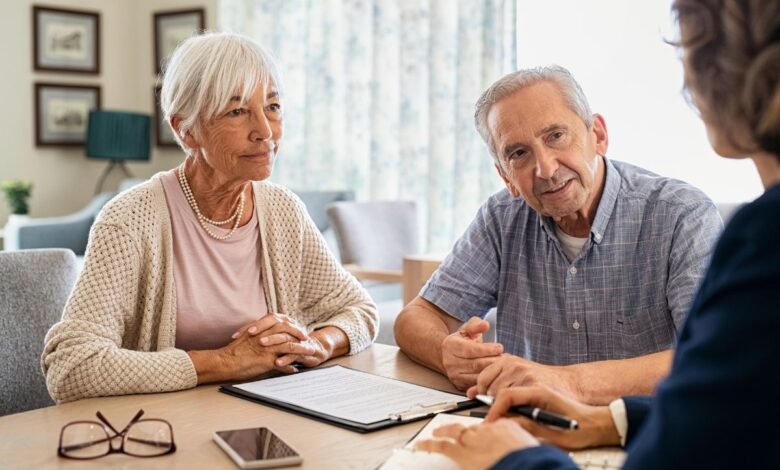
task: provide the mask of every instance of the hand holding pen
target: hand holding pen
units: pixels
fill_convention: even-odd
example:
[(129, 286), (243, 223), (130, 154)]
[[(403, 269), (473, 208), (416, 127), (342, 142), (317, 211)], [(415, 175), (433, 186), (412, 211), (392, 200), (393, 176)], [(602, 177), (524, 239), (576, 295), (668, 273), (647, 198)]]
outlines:
[[(546, 387), (530, 386), (508, 388), (499, 391), (494, 399), (486, 419), (487, 423), (504, 418), (512, 418), (537, 438), (541, 438), (559, 447), (570, 449), (578, 449), (597, 446), (620, 445), (620, 439), (608, 406), (592, 406), (583, 404), (567, 396)], [(532, 412), (534, 408), (539, 408), (535, 420)], [(521, 407), (518, 413), (514, 413), (515, 407)], [(551, 413), (562, 420), (552, 419)], [(542, 419), (542, 409), (547, 417)]]
[[(509, 411), (515, 414), (526, 417), (539, 423), (563, 429), (578, 429), (579, 426), (577, 420), (562, 416), (555, 413), (543, 410), (540, 408), (528, 405), (518, 405), (510, 407)], [(491, 407), (494, 401), (494, 397), (487, 395), (477, 395), (476, 399)]]

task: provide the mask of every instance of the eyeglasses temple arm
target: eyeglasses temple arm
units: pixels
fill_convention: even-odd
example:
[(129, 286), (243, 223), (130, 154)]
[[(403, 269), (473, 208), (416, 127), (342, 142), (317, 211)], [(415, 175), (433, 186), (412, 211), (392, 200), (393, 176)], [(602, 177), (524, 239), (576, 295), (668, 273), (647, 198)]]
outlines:
[(172, 442), (163, 442), (144, 439), (132, 437), (131, 435), (126, 438), (130, 441), (141, 443), (157, 447), (170, 447), (172, 444)]
[(132, 424), (139, 420), (144, 413), (144, 412), (141, 408), (125, 427), (121, 431), (117, 431), (108, 421), (102, 414), (100, 411), (96, 412), (97, 417), (113, 431), (117, 435), (123, 435)]

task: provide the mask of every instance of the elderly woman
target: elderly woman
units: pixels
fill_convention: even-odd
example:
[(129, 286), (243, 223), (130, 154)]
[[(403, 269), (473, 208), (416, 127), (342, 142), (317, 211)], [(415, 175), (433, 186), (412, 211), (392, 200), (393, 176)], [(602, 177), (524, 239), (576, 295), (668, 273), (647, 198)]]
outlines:
[[(734, 215), (718, 243), (709, 269), (681, 333), (671, 375), (659, 386), (655, 398), (627, 397), (606, 407), (586, 406), (544, 388), (517, 388), (500, 391), (487, 419), (488, 423), (472, 428), (451, 425), (436, 432), (453, 440), (426, 441), (421, 448), (449, 455), (464, 468), (527, 469), (577, 469), (567, 455), (537, 439), (569, 449), (603, 445), (629, 445), (625, 469), (695, 469), (778, 468), (777, 444), (780, 409), (777, 404), (780, 315), (780, 246), (780, 85), (780, 3), (776, 0), (675, 0), (673, 8), (678, 16), (686, 86), (704, 121), (712, 148), (725, 158), (750, 158), (756, 167), (766, 193)], [(580, 421), (580, 430), (556, 430), (523, 418), (501, 419), (511, 406), (529, 404), (570, 416)]]
[(284, 187), (268, 182), (284, 131), (281, 85), (274, 60), (262, 47), (245, 37), (229, 34), (207, 34), (187, 39), (170, 58), (164, 76), (161, 99), (162, 110), (186, 156), (183, 163), (118, 196), (105, 207), (92, 228), (84, 268), (59, 322), (47, 333), (42, 361), (50, 395), (60, 403), (88, 397), (179, 390), (211, 382), (249, 379), (270, 371), (295, 372), (299, 364), (310, 368), (336, 356), (358, 353), (372, 343), (377, 333), (378, 317), (374, 305), (357, 281), (333, 257), (299, 199)]

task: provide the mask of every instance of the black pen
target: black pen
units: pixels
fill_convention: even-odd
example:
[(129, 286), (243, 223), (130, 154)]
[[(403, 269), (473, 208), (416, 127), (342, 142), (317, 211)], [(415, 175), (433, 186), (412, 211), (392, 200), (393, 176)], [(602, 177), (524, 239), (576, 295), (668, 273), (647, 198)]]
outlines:
[[(578, 429), (578, 422), (569, 418), (528, 405), (513, 406), (509, 410), (514, 413), (528, 418), (540, 423), (564, 429)], [(494, 403), (494, 397), (487, 395), (477, 395), (476, 399), (490, 406)]]

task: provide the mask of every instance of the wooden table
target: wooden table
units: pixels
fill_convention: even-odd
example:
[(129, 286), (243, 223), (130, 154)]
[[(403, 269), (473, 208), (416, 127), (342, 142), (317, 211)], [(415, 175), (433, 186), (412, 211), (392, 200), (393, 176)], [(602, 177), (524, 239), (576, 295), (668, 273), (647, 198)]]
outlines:
[[(212, 432), (220, 430), (265, 426), (271, 428), (303, 455), (303, 469), (373, 469), (389, 457), (393, 449), (403, 446), (427, 421), (421, 421), (367, 434), (361, 434), (220, 393), (213, 384), (179, 392), (88, 399), (0, 418), (0, 468), (140, 468), (191, 469), (195, 468), (228, 469), (238, 468), (212, 440)], [(112, 424), (122, 428), (140, 408), (144, 410), (146, 418), (163, 418), (172, 423), (177, 451), (170, 455), (147, 459), (114, 454), (91, 461), (77, 461), (59, 458), (56, 453), (60, 430), (63, 425), (73, 420), (96, 420), (95, 411), (101, 411)], [(376, 345), (355, 356), (340, 358), (326, 364), (338, 364), (451, 392), (456, 391), (445, 377), (414, 363), (394, 346)]]

